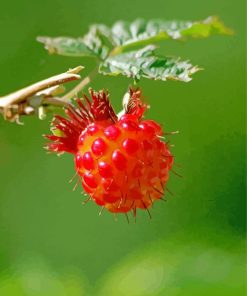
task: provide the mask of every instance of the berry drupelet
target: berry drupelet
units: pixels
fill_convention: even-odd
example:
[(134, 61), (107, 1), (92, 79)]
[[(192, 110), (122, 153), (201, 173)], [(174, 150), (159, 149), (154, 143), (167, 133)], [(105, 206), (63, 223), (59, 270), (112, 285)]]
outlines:
[(52, 122), (53, 135), (46, 136), (50, 141), (46, 147), (49, 151), (59, 153), (68, 152), (74, 155), (76, 172), (81, 178), (82, 185), (85, 191), (95, 203), (114, 213), (126, 213), (132, 210), (135, 217), (137, 209), (147, 209), (157, 200), (162, 198), (170, 170), (173, 164), (173, 158), (166, 143), (161, 140), (163, 132), (160, 125), (152, 120), (143, 120), (143, 115), (147, 106), (141, 101), (141, 90), (129, 89), (129, 100), (123, 115), (118, 118), (109, 101), (109, 94), (105, 91), (96, 92), (90, 89), (91, 101), (85, 95), (83, 100), (77, 100), (78, 108), (69, 105), (66, 109), (67, 119), (57, 115)]

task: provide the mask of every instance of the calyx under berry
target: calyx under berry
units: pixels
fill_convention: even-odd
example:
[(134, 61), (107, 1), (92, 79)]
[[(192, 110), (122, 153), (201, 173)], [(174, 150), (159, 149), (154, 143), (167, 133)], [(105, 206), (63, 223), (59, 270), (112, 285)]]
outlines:
[(56, 134), (46, 136), (50, 141), (45, 148), (49, 150), (58, 153), (68, 152), (74, 155), (76, 173), (80, 178), (84, 189), (95, 203), (114, 213), (125, 213), (132, 211), (136, 216), (136, 209), (142, 209), (147, 210), (157, 200), (162, 198), (173, 162), (173, 157), (166, 143), (161, 140), (163, 132), (161, 127), (155, 120), (144, 120), (143, 115), (147, 106), (143, 103), (140, 89), (130, 89), (128, 102), (122, 115), (118, 117), (109, 101), (109, 94), (105, 91), (96, 92), (89, 89), (91, 100), (86, 96), (82, 99), (77, 100), (77, 108), (71, 105), (65, 110), (67, 117), (55, 116), (52, 125), (52, 130), (56, 130)]

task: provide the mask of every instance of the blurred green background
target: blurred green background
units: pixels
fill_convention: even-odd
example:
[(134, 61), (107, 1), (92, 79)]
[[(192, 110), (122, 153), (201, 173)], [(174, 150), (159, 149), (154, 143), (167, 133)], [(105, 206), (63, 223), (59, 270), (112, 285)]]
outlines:
[[(48, 132), (50, 118), (41, 122), (36, 117), (25, 118), (23, 127), (0, 120), (0, 296), (8, 296), (119, 295), (141, 296), (150, 295), (244, 295), (246, 274), (245, 265), (245, 127), (244, 123), (245, 111), (245, 0), (176, 1), (156, 0), (152, 1), (142, 0), (131, 1), (101, 0), (42, 1), (23, 0), (13, 2), (7, 1), (1, 2), (0, 21), (0, 34), (1, 38), (0, 55), (1, 81), (0, 96), (80, 64), (85, 65), (84, 76), (94, 65), (94, 61), (89, 59), (49, 56), (35, 38), (39, 35), (59, 36), (66, 35), (77, 37), (85, 33), (90, 23), (101, 22), (110, 25), (118, 19), (133, 20), (137, 17), (171, 19), (202, 19), (210, 15), (219, 15), (227, 25), (235, 30), (233, 37), (215, 36), (205, 40), (191, 40), (185, 43), (170, 41), (163, 42), (159, 52), (180, 56), (206, 69), (195, 75), (192, 83), (141, 81), (140, 85), (151, 106), (147, 116), (163, 123), (167, 131), (179, 129), (180, 133), (171, 139), (175, 145), (173, 152), (181, 166), (178, 170), (184, 177), (171, 176), (168, 187), (176, 194), (166, 203), (155, 203), (151, 222), (145, 212), (138, 214), (137, 224), (129, 223), (120, 215), (117, 223), (112, 216), (106, 212), (98, 217), (99, 208), (92, 203), (82, 207), (81, 189), (72, 192), (72, 185), (67, 182), (74, 175), (73, 158), (69, 154), (58, 158), (54, 155), (47, 155), (42, 148), (44, 141), (41, 135)], [(92, 84), (95, 89), (108, 88), (115, 107), (120, 108), (122, 95), (131, 81), (123, 77), (110, 78), (98, 75)]]

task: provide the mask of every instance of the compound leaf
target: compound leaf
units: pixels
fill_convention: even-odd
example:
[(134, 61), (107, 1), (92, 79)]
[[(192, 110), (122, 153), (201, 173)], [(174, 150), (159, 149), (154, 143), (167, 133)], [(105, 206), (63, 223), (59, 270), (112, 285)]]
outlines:
[(142, 49), (120, 54), (115, 56), (109, 57), (100, 65), (99, 72), (106, 75), (110, 75), (115, 76), (121, 74), (125, 76), (135, 78), (133, 79), (138, 80), (142, 77), (157, 80), (175, 80), (187, 82), (191, 80), (191, 75), (196, 72), (200, 70), (197, 66), (192, 66), (189, 62), (185, 61), (181, 61), (180, 59), (172, 57), (165, 57), (159, 56), (155, 54), (155, 46), (151, 45)]
[(205, 38), (215, 34), (230, 34), (233, 32), (223, 24), (218, 17), (213, 16), (201, 21), (174, 21), (152, 20), (146, 21), (142, 19), (138, 19), (132, 22), (118, 21), (112, 27), (108, 27), (102, 24), (96, 24), (91, 26), (88, 33), (82, 37), (78, 38), (64, 37), (58, 37), (54, 38), (48, 37), (38, 37), (38, 41), (44, 44), (46, 49), (51, 53), (55, 53), (60, 55), (73, 56), (87, 56), (96, 57), (103, 60), (110, 54), (113, 55), (132, 50), (136, 47), (142, 47), (163, 40), (171, 39), (178, 40), (184, 40), (189, 38)]

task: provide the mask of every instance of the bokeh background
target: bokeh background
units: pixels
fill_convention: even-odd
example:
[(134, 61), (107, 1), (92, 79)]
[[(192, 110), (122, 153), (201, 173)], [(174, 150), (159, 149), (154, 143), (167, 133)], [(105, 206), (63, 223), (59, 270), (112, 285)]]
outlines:
[[(22, 119), (26, 125), (20, 126), (0, 120), (0, 296), (34, 296), (131, 295), (135, 296), (156, 295), (244, 295), (246, 274), (245, 265), (245, 127), (244, 123), (245, 109), (245, 0), (174, 1), (156, 0), (151, 1), (81, 0), (40, 0), (2, 1), (0, 15), (0, 67), (1, 71), (0, 96), (80, 64), (85, 65), (84, 76), (95, 65), (92, 59), (49, 56), (35, 38), (39, 35), (59, 36), (66, 35), (77, 37), (85, 33), (91, 23), (100, 22), (110, 25), (118, 19), (133, 20), (138, 17), (172, 19), (202, 19), (210, 15), (219, 15), (235, 32), (234, 37), (215, 36), (205, 40), (191, 40), (185, 43), (170, 41), (163, 42), (160, 49), (162, 53), (179, 56), (201, 66), (206, 70), (194, 75), (192, 83), (165, 82), (142, 80), (140, 85), (151, 106), (147, 116), (163, 123), (167, 130), (179, 130), (180, 134), (170, 138), (174, 144), (173, 153), (181, 167), (176, 170), (185, 177), (170, 176), (169, 189), (176, 194), (168, 197), (168, 203), (157, 202), (152, 210), (152, 221), (145, 212), (138, 213), (137, 223), (128, 223), (121, 215), (116, 223), (113, 216), (105, 212), (99, 217), (99, 208), (93, 204), (81, 205), (82, 199), (81, 190), (72, 191), (72, 185), (68, 183), (74, 173), (72, 156), (66, 155), (59, 158), (54, 155), (47, 155), (42, 148), (44, 144), (43, 134), (49, 131), (50, 116), (43, 122), (34, 117)], [(108, 88), (115, 107), (120, 108), (122, 95), (131, 81), (123, 77), (112, 78), (97, 76), (91, 86), (97, 89)]]

